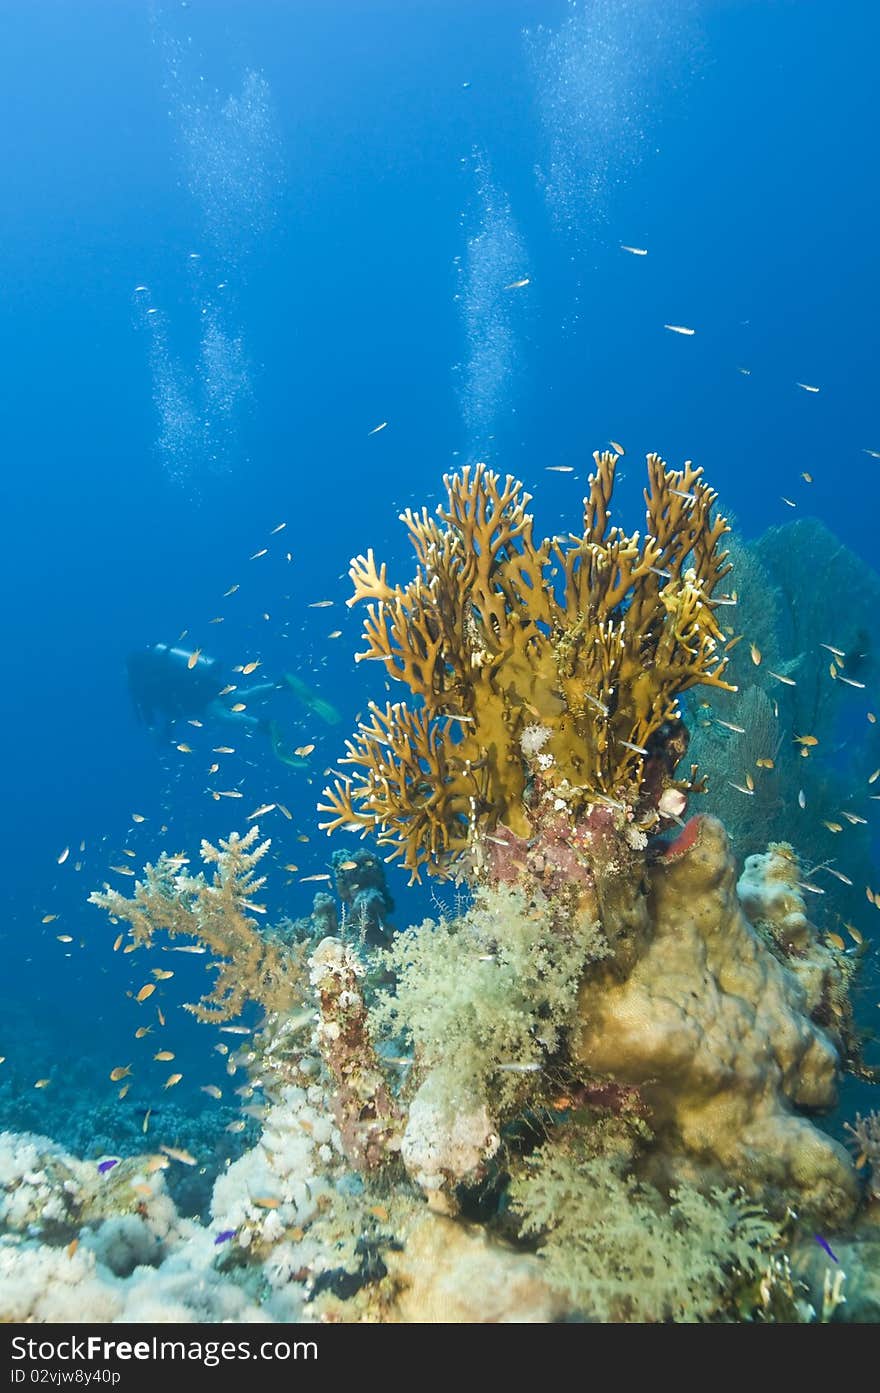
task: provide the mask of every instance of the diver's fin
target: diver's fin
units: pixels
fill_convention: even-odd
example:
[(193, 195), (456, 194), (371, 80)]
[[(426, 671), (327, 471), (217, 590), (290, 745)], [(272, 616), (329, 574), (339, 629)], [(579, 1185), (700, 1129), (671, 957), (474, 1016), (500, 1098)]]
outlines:
[(303, 759), (291, 754), (286, 753), (281, 735), (280, 726), (273, 720), (268, 723), (267, 732), (269, 736), (273, 753), (279, 761), (292, 768), (307, 768), (307, 762)]
[(326, 723), (332, 725), (338, 724), (341, 719), (341, 715), (333, 705), (313, 692), (299, 677), (291, 673), (284, 673), (284, 681), (297, 698), (311, 711)]

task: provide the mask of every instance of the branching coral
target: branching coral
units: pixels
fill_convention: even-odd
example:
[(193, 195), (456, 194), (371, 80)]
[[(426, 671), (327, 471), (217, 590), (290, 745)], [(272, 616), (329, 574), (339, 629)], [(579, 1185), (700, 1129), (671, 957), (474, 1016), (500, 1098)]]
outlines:
[(880, 1112), (873, 1111), (864, 1118), (858, 1113), (854, 1124), (844, 1124), (851, 1137), (851, 1144), (856, 1154), (856, 1164), (858, 1168), (868, 1166), (870, 1170), (870, 1195), (875, 1200), (880, 1200)]
[(90, 901), (108, 911), (114, 918), (129, 923), (134, 942), (150, 948), (154, 933), (164, 930), (171, 936), (195, 937), (218, 957), (215, 986), (199, 1002), (186, 1007), (202, 1021), (220, 1022), (237, 1017), (248, 999), (259, 1002), (267, 1011), (286, 1011), (304, 999), (304, 948), (298, 951), (262, 933), (258, 921), (246, 912), (264, 910), (252, 900), (266, 882), (254, 870), (270, 846), (269, 839), (258, 843), (259, 830), (255, 824), (243, 838), (234, 833), (215, 847), (203, 839), (200, 853), (205, 864), (216, 866), (210, 881), (202, 872), (193, 876), (185, 873), (186, 857), (162, 855), (155, 867), (149, 864), (131, 899), (110, 888), (91, 894)]
[(716, 496), (691, 464), (671, 471), (657, 455), (648, 455), (647, 530), (643, 538), (609, 524), (617, 455), (596, 454), (580, 533), (536, 541), (523, 485), (478, 463), (444, 479), (448, 500), (433, 519), (426, 510), (401, 514), (419, 562), (414, 580), (392, 587), (371, 551), (351, 562), (355, 592), (348, 604), (368, 600), (363, 659), (383, 662), (389, 675), (408, 686), (418, 704), (370, 705), (371, 716), (348, 743), (346, 759), (359, 773), (325, 790), (326, 829), (373, 830), (415, 876), (423, 865), (442, 875), (478, 834), (502, 823), (523, 836), (530, 826), (523, 802), (533, 772), (523, 754), (521, 736), (537, 721), (550, 732), (539, 760), (543, 778), (575, 813), (594, 801), (638, 803), (652, 758), (661, 755), (669, 723), (678, 721), (678, 696), (699, 683), (725, 688), (723, 642), (712, 593), (729, 569), (721, 543), (727, 523), (711, 514)]

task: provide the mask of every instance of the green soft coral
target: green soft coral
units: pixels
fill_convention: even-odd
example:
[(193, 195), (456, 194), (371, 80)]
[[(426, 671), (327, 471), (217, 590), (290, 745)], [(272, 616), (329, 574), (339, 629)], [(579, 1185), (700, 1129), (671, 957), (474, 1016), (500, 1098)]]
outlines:
[(656, 1189), (624, 1173), (625, 1158), (597, 1155), (587, 1146), (576, 1143), (548, 1144), (527, 1161), (510, 1186), (511, 1209), (521, 1220), (520, 1234), (539, 1238), (539, 1253), (546, 1264), (548, 1277), (588, 1319), (603, 1322), (701, 1321), (715, 1316), (730, 1302), (733, 1291), (755, 1275), (767, 1263), (766, 1253), (779, 1238), (778, 1229), (760, 1210), (728, 1189), (714, 1189), (706, 1196), (690, 1186), (680, 1186), (666, 1201)]
[(414, 1048), (417, 1078), (439, 1069), (463, 1091), (490, 1097), (497, 1115), (523, 1095), (523, 1078), (538, 1070), (556, 1052), (576, 1013), (579, 986), (587, 964), (605, 956), (608, 950), (598, 926), (577, 915), (561, 923), (531, 904), (522, 891), (500, 887), (481, 891), (468, 913), (454, 921), (426, 922), (403, 933), (383, 955), (383, 964), (396, 978), (396, 991), (381, 991), (373, 1016), (374, 1031), (404, 1035)]

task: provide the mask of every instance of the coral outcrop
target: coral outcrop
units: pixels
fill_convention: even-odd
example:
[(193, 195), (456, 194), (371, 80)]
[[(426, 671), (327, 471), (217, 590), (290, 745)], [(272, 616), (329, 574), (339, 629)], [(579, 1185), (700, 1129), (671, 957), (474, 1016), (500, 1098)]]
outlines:
[[(393, 934), (382, 865), (370, 849), (332, 856), (338, 901), (322, 891), (309, 918), (264, 929), (257, 865), (268, 849), (256, 829), (201, 851), (214, 876), (186, 874), (184, 857), (161, 857), (128, 899), (107, 889), (92, 898), (148, 946), (158, 931), (197, 936), (221, 961), (216, 989), (194, 1009), (203, 1020), (224, 1021), (255, 1000), (267, 1014), (232, 1066), (246, 1069), (263, 1135), (215, 1181), (210, 1239), (183, 1224), (168, 1232), (154, 1275), (207, 1266), (237, 1289), (230, 1306), (295, 1321), (831, 1319), (844, 1302), (840, 1277), (798, 1277), (791, 1260), (803, 1232), (850, 1236), (864, 1191), (857, 1171), (876, 1171), (875, 1123), (860, 1121), (852, 1136), (857, 1164), (816, 1122), (835, 1105), (840, 1074), (857, 1059), (849, 991), (855, 968), (841, 938), (812, 924), (804, 894), (815, 890), (792, 845), (777, 843), (749, 858), (739, 882), (725, 827), (710, 815), (682, 819), (701, 781), (675, 775), (689, 745), (679, 698), (700, 686), (731, 692), (726, 665), (738, 637), (723, 627), (726, 525), (699, 470), (648, 457), (647, 531), (630, 535), (609, 521), (617, 456), (598, 454), (579, 532), (537, 541), (523, 486), (478, 464), (448, 478), (439, 515), (403, 514), (418, 561), (414, 580), (393, 587), (371, 552), (351, 563), (356, 599), (368, 601), (364, 654), (409, 688), (413, 704), (372, 705), (346, 755), (356, 772), (324, 792), (325, 829), (373, 835), (416, 878), (423, 869), (467, 883), (459, 909)], [(768, 691), (751, 684), (755, 753), (779, 719)], [(764, 637), (784, 689), (789, 673), (769, 634)], [(753, 773), (745, 769), (738, 796), (758, 801)]]
[(807, 1116), (833, 1108), (841, 1060), (832, 1036), (810, 1019), (810, 997), (795, 972), (783, 965), (750, 926), (737, 900), (735, 869), (722, 825), (712, 818), (701, 818), (683, 855), (672, 850), (652, 868), (649, 895), (652, 930), (647, 948), (623, 981), (600, 969), (586, 978), (581, 989), (580, 1024), (571, 1049), (576, 1063), (591, 1072), (638, 1086), (668, 1157), (678, 1148), (722, 1176), (783, 1202), (788, 1195), (827, 1222), (841, 1221), (854, 1209), (858, 1190), (846, 1150), (813, 1125)]

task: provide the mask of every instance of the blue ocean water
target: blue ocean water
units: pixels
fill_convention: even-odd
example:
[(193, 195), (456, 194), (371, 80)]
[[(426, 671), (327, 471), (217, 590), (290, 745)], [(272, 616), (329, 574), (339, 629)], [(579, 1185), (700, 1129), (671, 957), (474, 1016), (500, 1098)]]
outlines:
[[(873, 61), (880, 19), (872, 4), (712, 0), (521, 0), (312, 3), (67, 4), (51, 0), (0, 15), (0, 126), (5, 131), (2, 342), (5, 473), (5, 910), (2, 928), (2, 1125), (43, 1130), (82, 1150), (134, 1144), (145, 1109), (171, 1109), (162, 1066), (132, 1036), (161, 1000), (183, 1078), (172, 1097), (181, 1138), (209, 1107), (199, 1088), (222, 1077), (222, 1062), (180, 1004), (202, 989), (203, 964), (183, 957), (148, 1007), (132, 1002), (147, 969), (112, 949), (114, 930), (86, 895), (168, 849), (196, 855), (199, 838), (224, 836), (264, 802), (285, 803), (260, 824), (274, 838), (270, 914), (305, 915), (331, 847), (316, 827), (315, 803), (356, 715), (376, 693), (375, 669), (356, 665), (361, 615), (346, 608), (348, 559), (372, 546), (402, 580), (411, 568), (398, 512), (439, 501), (442, 473), (476, 457), (517, 475), (533, 493), (541, 533), (574, 526), (592, 451), (616, 439), (627, 447), (621, 506), (636, 523), (644, 452), (699, 462), (746, 539), (802, 514), (820, 518), (866, 565), (876, 567), (878, 328), (876, 128)], [(127, 654), (180, 640), (276, 680), (290, 670), (341, 713), (334, 726), (284, 692), (268, 706), (290, 748), (315, 744), (302, 770), (278, 763), (264, 738), (228, 739), (235, 756), (213, 756), (217, 729), (177, 727), (173, 740), (136, 722), (125, 686)], [(393, 867), (388, 874), (401, 925), (430, 912), (435, 886), (414, 887)], [(130, 1093), (120, 1101), (109, 1070), (134, 1063)], [(239, 801), (212, 798), (214, 758)], [(217, 1130), (218, 1155), (244, 1142)]]

